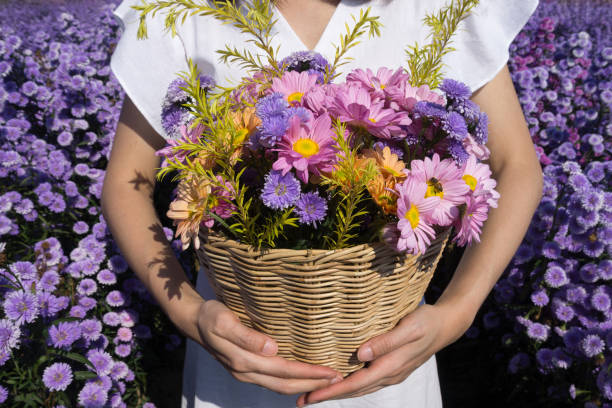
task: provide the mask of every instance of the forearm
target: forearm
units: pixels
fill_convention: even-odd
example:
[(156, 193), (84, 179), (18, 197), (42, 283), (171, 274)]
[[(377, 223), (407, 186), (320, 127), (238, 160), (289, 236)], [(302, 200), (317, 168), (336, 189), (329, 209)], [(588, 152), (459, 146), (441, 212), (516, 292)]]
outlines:
[(517, 165), (505, 167), (497, 176), (497, 190), (500, 194), (498, 207), (489, 209), (489, 217), (483, 226), (479, 242), (474, 242), (466, 249), (454, 274), (452, 279), (435, 305), (442, 306), (455, 313), (459, 313), (458, 320), (469, 327), (478, 310), (514, 255), (523, 238), (541, 198), (542, 185), (540, 169), (532, 166)]
[(112, 235), (131, 268), (147, 288), (173, 322), (186, 335), (192, 338), (196, 335), (196, 322), (184, 319), (195, 318), (198, 313), (185, 313), (190, 309), (196, 309), (202, 300), (187, 278), (164, 234), (163, 229), (153, 206), (150, 188), (142, 187), (137, 190), (131, 185), (122, 186), (117, 183), (105, 183), (102, 204), (103, 212)]

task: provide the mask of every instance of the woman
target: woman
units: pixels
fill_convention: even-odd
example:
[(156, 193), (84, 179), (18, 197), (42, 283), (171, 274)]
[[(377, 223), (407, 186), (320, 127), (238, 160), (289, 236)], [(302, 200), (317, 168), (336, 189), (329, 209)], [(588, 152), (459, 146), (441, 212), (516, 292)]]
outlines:
[[(318, 403), (322, 407), (441, 407), (434, 353), (459, 338), (472, 323), (474, 316), (518, 247), (541, 197), (542, 172), (506, 65), (509, 44), (535, 8), (537, 1), (507, 2), (503, 0), (483, 0), (467, 20), (452, 45), (457, 49), (446, 58), (447, 75), (462, 81), (476, 91), (472, 98), (489, 117), (489, 161), (501, 198), (482, 229), (481, 242), (468, 247), (449, 285), (435, 305), (422, 305), (403, 319), (394, 329), (361, 345), (357, 357), (371, 364), (344, 379), (330, 368), (289, 361), (276, 356), (277, 345), (271, 338), (241, 325), (236, 317), (216, 299), (201, 273), (197, 290), (191, 286), (163, 235), (151, 201), (156, 169), (160, 163), (155, 151), (166, 145), (159, 117), (160, 105), (167, 86), (185, 66), (185, 56), (193, 57), (202, 71), (222, 82), (227, 78), (239, 79), (245, 72), (219, 65), (214, 51), (226, 43), (242, 47), (245, 39), (235, 29), (205, 17), (190, 17), (179, 29), (179, 36), (162, 35), (162, 16), (149, 21), (149, 40), (136, 42), (137, 13), (129, 8), (136, 1), (125, 0), (116, 11), (126, 28), (110, 65), (127, 93), (107, 170), (102, 199), (103, 211), (112, 233), (133, 271), (139, 276), (177, 327), (191, 340), (186, 361), (183, 405), (189, 407), (282, 407)], [(287, 0), (275, 2), (276, 37), (282, 57), (294, 51), (311, 49), (333, 58), (332, 42), (337, 41), (352, 13), (357, 15), (361, 6), (372, 6), (372, 15), (378, 15), (384, 25), (381, 38), (365, 41), (351, 50), (352, 64), (342, 67), (345, 73), (356, 67), (400, 66), (404, 59), (403, 46), (426, 41), (427, 30), (421, 23), (423, 17), (448, 2), (440, 0), (416, 1)]]

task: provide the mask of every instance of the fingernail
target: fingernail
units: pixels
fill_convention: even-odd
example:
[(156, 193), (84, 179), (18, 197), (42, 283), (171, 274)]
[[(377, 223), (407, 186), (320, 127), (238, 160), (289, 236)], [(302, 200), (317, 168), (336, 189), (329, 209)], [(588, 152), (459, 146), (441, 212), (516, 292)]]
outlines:
[(264, 345), (262, 349), (262, 353), (266, 355), (273, 355), (276, 353), (276, 349), (275, 345), (273, 341), (267, 340)]
[(366, 346), (360, 351), (360, 355), (359, 359), (362, 361), (369, 361), (373, 359), (373, 352), (370, 346)]
[(330, 384), (335, 384), (341, 381), (342, 381), (343, 378), (342, 375), (338, 374), (337, 376), (333, 378), (330, 382)]

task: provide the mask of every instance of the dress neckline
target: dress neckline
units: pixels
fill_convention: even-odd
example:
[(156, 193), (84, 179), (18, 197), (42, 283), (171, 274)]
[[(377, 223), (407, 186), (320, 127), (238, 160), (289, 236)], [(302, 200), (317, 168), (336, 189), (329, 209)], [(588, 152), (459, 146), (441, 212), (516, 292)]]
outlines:
[(277, 17), (278, 22), (281, 24), (282, 28), (278, 28), (288, 33), (288, 37), (292, 38), (296, 44), (297, 48), (305, 50), (317, 52), (323, 54), (322, 48), (329, 47), (333, 40), (332, 35), (339, 35), (338, 27), (344, 27), (344, 22), (337, 20), (341, 19), (344, 12), (344, 0), (340, 0), (333, 12), (314, 48), (309, 49), (295, 31), (277, 7), (273, 4), (273, 10)]

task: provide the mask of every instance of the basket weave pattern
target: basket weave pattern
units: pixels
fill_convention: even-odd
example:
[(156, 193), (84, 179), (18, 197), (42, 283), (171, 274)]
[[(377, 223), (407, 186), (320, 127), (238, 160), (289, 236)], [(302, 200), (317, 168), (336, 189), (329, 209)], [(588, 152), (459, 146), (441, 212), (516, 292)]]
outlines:
[(203, 243), (197, 252), (199, 260), (206, 268), (209, 280), (218, 298), (239, 317), (243, 324), (269, 335), (279, 343), (278, 356), (310, 363), (328, 366), (346, 374), (364, 366), (356, 357), (357, 348), (369, 339), (393, 328), (401, 318), (417, 307), (428, 285), (451, 232), (449, 227), (437, 236), (425, 254), (418, 256), (399, 254), (384, 244), (363, 244), (340, 250), (301, 250), (273, 249), (259, 252), (246, 245), (213, 235), (203, 236)]

